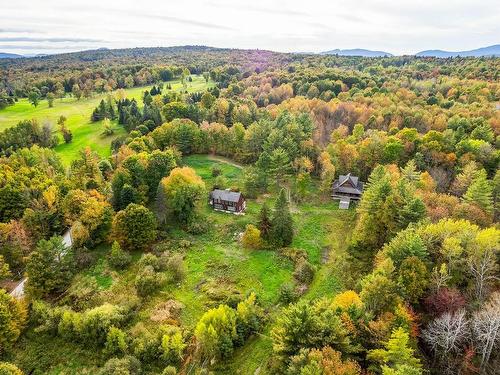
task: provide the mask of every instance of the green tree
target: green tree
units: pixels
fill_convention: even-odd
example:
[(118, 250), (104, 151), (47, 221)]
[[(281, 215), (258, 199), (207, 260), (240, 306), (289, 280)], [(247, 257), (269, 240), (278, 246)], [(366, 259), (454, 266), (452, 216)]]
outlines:
[(205, 313), (197, 324), (195, 330), (195, 334), (199, 347), (202, 356), (209, 359), (219, 359), (228, 357), (232, 354), (234, 347), (233, 341), (237, 338), (236, 321), (236, 312), (225, 304), (210, 310)]
[(271, 242), (277, 247), (284, 247), (290, 245), (293, 239), (293, 220), (289, 209), (289, 205), (286, 196), (285, 190), (281, 189), (280, 193), (276, 202), (273, 216), (272, 221), (270, 236)]
[(410, 302), (416, 304), (426, 291), (429, 284), (429, 273), (425, 264), (416, 256), (407, 257), (402, 263), (398, 271), (398, 276), (397, 283), (402, 292), (402, 295)]
[(108, 356), (122, 355), (126, 354), (128, 347), (126, 340), (126, 334), (121, 329), (111, 326), (107, 334), (106, 341), (104, 349), (104, 353)]
[(272, 227), (271, 216), (270, 211), (266, 202), (265, 201), (259, 213), (258, 222), (258, 228), (260, 231), (261, 238), (265, 240), (265, 241), (269, 241), (271, 233)]
[(9, 267), (9, 264), (5, 262), (4, 258), (1, 254), (0, 256), (0, 280), (1, 280), (10, 276), (11, 275)]
[(178, 220), (183, 223), (187, 223), (195, 216), (197, 202), (201, 200), (205, 193), (205, 185), (203, 181), (192, 168), (186, 167), (181, 168), (176, 168), (171, 171), (169, 176), (162, 179), (158, 188), (160, 192), (157, 197), (157, 207), (166, 207), (169, 211), (173, 213)]
[(17, 340), (25, 324), (27, 313), (25, 306), (22, 302), (7, 294), (5, 290), (0, 289), (0, 356), (7, 349), (9, 349)]
[(48, 93), (46, 96), (48, 103), (49, 108), (52, 108), (53, 106), (54, 101), (55, 97), (56, 96), (52, 93)]
[(72, 93), (74, 97), (78, 100), (80, 100), (82, 96), (82, 90), (81, 90), (79, 85), (75, 83), (72, 87)]
[[(420, 360), (414, 356), (415, 350), (410, 345), (410, 340), (409, 333), (400, 327), (393, 331), (389, 340), (385, 344), (383, 349), (376, 349), (369, 352), (367, 357), (372, 360), (382, 365), (383, 374), (422, 374), (421, 365)], [(409, 372), (403, 372), (403, 369), (407, 369)]]
[(347, 330), (344, 326), (340, 317), (336, 315), (331, 306), (331, 301), (321, 300), (315, 303), (300, 301), (285, 308), (277, 319), (276, 323), (271, 332), (271, 336), (273, 340), (273, 352), (281, 358), (286, 360), (299, 353), (301, 349), (314, 348), (326, 346), (330, 346), (334, 349), (346, 353), (357, 351), (352, 344)]
[(476, 205), (489, 214), (493, 214), (493, 187), (490, 181), (487, 180), (486, 172), (483, 170), (481, 170), (471, 183), (463, 197), (464, 201)]
[(291, 162), (289, 156), (283, 148), (277, 148), (271, 153), (270, 158), (270, 170), (273, 176), (275, 177), (277, 185), (279, 186), (285, 177), (290, 173), (291, 169)]
[(58, 236), (54, 236), (47, 240), (40, 240), (37, 245), (36, 249), (32, 252), (28, 258), (26, 269), (28, 279), (26, 289), (31, 296), (37, 298), (44, 297), (52, 293), (59, 293), (65, 290), (69, 284), (73, 275), (74, 269), (73, 255), (72, 250), (64, 245), (62, 237)]
[(124, 268), (130, 264), (131, 260), (131, 255), (126, 252), (122, 250), (118, 242), (114, 241), (112, 245), (110, 253), (108, 259), (109, 264), (115, 269), (120, 270)]
[(112, 231), (113, 238), (122, 246), (127, 249), (137, 249), (142, 250), (148, 247), (156, 238), (156, 228), (157, 224), (154, 214), (144, 206), (132, 203), (128, 205), (125, 209), (117, 213), (113, 220)]
[(39, 103), (40, 97), (40, 92), (37, 90), (33, 90), (29, 92), (28, 97), (28, 101), (35, 107), (37, 107)]

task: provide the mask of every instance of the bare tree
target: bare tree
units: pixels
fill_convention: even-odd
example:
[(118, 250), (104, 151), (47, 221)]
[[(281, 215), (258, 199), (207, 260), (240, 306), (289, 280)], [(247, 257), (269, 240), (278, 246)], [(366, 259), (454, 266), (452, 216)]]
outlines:
[(453, 313), (449, 312), (444, 314), (430, 322), (426, 328), (422, 332), (422, 338), (430, 347), (435, 354), (436, 358), (441, 364), (444, 373), (449, 374), (456, 374), (458, 364), (457, 359), (462, 353), (467, 342), (470, 336), (470, 331), (465, 309), (461, 309)]
[(469, 337), (469, 328), (465, 310), (461, 309), (453, 313), (445, 313), (428, 324), (427, 328), (423, 330), (422, 335), (423, 339), (428, 343), (433, 351), (441, 355), (446, 355), (459, 352), (462, 348), (463, 345)]
[(473, 339), (476, 349), (481, 357), (481, 371), (485, 369), (489, 362), (493, 351), (497, 353), (500, 348), (500, 292), (494, 293), (489, 301), (483, 305), (482, 309), (476, 312), (473, 316), (472, 323)]
[(481, 301), (482, 301), (488, 288), (489, 284), (495, 280), (499, 280), (497, 274), (498, 270), (498, 266), (496, 262), (496, 256), (494, 252), (490, 250), (486, 250), (471, 256), (468, 260), (469, 271), (472, 275), (474, 277), (476, 298)]

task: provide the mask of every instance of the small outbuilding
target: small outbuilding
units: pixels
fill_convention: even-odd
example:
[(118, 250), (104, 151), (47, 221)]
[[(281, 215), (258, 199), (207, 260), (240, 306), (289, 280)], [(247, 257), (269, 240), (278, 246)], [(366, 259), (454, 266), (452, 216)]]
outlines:
[(209, 200), (209, 204), (216, 210), (238, 214), (243, 212), (246, 208), (246, 202), (244, 197), (241, 192), (235, 192), (228, 189), (224, 190), (220, 189), (215, 189), (210, 193)]
[(352, 176), (350, 173), (346, 175), (340, 175), (338, 179), (334, 181), (332, 188), (332, 195), (333, 199), (340, 199), (339, 208), (344, 209), (348, 209), (350, 204), (351, 199), (352, 200), (356, 201), (360, 200), (363, 192), (364, 185), (357, 176)]

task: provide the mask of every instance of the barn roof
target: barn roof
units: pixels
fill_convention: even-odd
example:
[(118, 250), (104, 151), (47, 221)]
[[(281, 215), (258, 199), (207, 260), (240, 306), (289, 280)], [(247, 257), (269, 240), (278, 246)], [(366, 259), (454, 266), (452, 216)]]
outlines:
[(358, 176), (352, 176), (350, 173), (346, 175), (340, 175), (338, 179), (333, 182), (333, 188), (334, 192), (352, 194), (357, 194), (361, 195), (363, 191), (363, 183), (359, 181)]
[(228, 190), (214, 189), (210, 194), (210, 198), (213, 199), (223, 201), (233, 202), (237, 202), (240, 200), (241, 196), (241, 192), (235, 192)]

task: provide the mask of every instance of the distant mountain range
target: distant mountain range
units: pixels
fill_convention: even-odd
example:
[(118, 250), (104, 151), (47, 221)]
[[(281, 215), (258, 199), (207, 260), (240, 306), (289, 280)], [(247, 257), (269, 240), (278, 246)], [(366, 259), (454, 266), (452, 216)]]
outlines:
[(0, 58), (21, 58), (26, 57), (18, 54), (8, 53), (0, 52)]
[[(490, 46), (466, 51), (456, 51), (458, 52), (439, 50), (427, 50), (416, 53), (415, 56), (426, 57), (431, 57), (446, 58), (459, 56), (464, 57), (472, 57), (491, 56), (500, 57), (500, 44)], [(358, 49), (337, 49), (321, 52), (318, 54), (325, 55), (353, 56), (368, 57), (389, 57), (394, 55), (388, 52), (356, 48)], [(21, 55), (17, 54), (0, 52), (0, 59), (9, 59), (26, 58), (47, 56), (47, 54), (31, 54)], [(108, 51), (112, 52), (121, 51), (125, 51), (128, 49), (120, 50), (116, 50), (105, 48), (100, 48), (96, 50), (75, 52), (75, 54), (80, 54), (100, 52), (100, 53)], [(167, 48), (192, 48), (192, 46), (181, 46), (179, 47), (164, 47)], [(314, 54), (310, 52), (294, 52), (298, 54)], [(211, 47), (197, 46), (205, 48), (212, 49)]]
[(381, 51), (376, 51), (365, 49), (336, 49), (328, 51), (322, 52), (319, 54), (328, 55), (351, 56), (374, 57), (394, 56), (392, 54), (387, 52)]
[(461, 51), (455, 52), (439, 50), (430, 50), (418, 52), (415, 56), (437, 57), (444, 58), (460, 56), (463, 57), (474, 57), (489, 56), (493, 56), (500, 57), (500, 44), (495, 45), (466, 51)]

